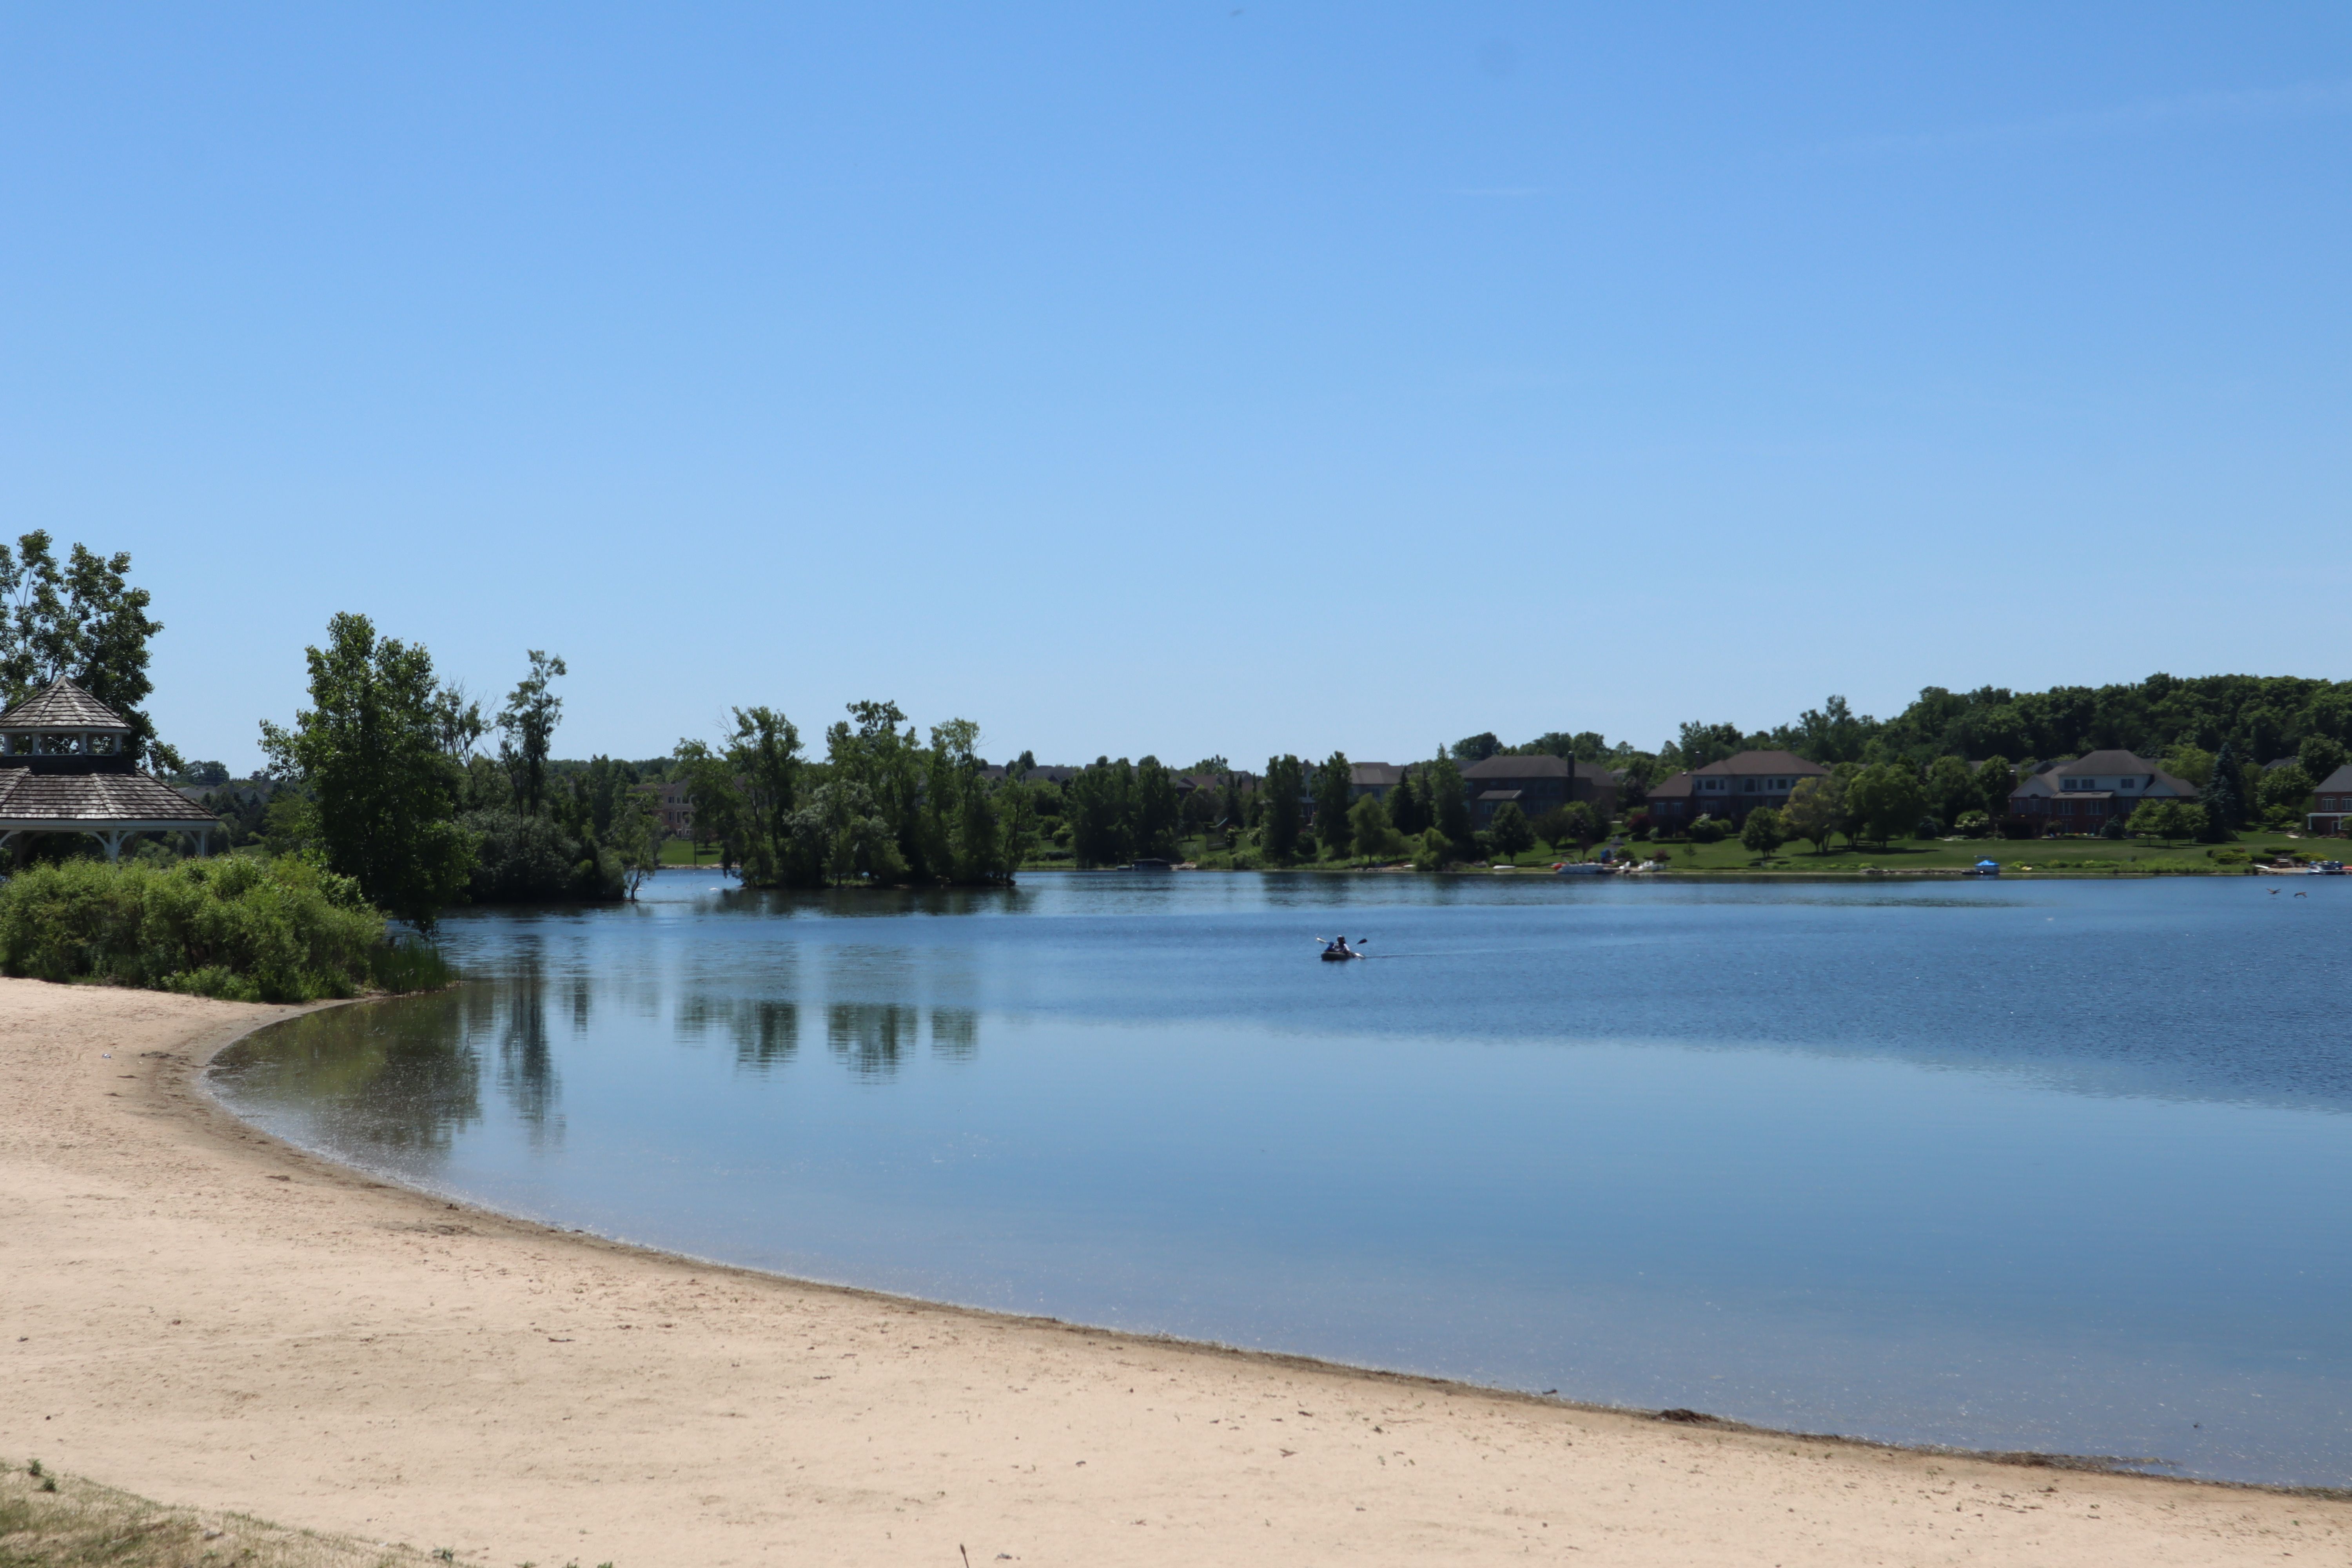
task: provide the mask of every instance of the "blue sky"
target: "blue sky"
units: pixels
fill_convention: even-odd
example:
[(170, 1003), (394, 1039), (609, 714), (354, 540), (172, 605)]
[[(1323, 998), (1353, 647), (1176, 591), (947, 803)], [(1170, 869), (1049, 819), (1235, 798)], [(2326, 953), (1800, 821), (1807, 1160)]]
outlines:
[(338, 609), (362, 610), (479, 690), (510, 685), (532, 646), (570, 661), (561, 753), (656, 754), (756, 701), (817, 730), (860, 696), (980, 721), (988, 754), (1408, 758), (1464, 732), (1594, 729), (1653, 746), (1685, 718), (1767, 725), (1835, 691), (1884, 714), (1925, 685), (2032, 687), (2231, 670), (2343, 677), (2352, 288), (2352, 10), (2333, 6), (1306, 7), (1244, 3), (1107, 7), (13, 7), (0, 18), (0, 521), (131, 552), (160, 605), (157, 720), (187, 753), (252, 765), (257, 722), (300, 701), (303, 648)]

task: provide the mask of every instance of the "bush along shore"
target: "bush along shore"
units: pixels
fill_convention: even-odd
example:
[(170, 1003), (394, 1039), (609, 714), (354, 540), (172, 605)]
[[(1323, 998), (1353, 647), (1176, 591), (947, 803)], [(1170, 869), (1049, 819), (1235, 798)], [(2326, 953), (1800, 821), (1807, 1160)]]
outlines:
[(454, 979), (453, 971), (432, 948), (390, 940), (385, 915), (367, 903), (356, 882), (299, 855), (261, 859), (244, 856), (183, 862), (167, 868), (81, 859), (29, 867), (0, 887), (0, 973), (54, 981), (110, 984), (237, 1000), (284, 1003), (438, 988)]

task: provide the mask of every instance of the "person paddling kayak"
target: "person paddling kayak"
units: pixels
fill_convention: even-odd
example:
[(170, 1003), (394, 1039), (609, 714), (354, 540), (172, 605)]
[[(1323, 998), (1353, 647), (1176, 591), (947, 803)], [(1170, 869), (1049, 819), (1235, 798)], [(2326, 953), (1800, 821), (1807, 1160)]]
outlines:
[(1366, 956), (1349, 945), (1348, 940), (1343, 934), (1331, 939), (1324, 947), (1320, 957), (1326, 961), (1340, 961), (1361, 958)]

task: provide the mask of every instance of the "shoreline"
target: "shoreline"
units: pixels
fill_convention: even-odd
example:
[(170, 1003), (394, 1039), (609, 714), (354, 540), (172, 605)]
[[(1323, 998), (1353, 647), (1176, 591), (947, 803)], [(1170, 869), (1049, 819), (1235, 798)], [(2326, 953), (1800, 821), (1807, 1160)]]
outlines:
[(2030, 1550), (2047, 1563), (2117, 1561), (2137, 1550), (2174, 1562), (2231, 1562), (2352, 1537), (2352, 1509), (2338, 1493), (2186, 1480), (2059, 1456), (1972, 1454), (1684, 1420), (1316, 1360), (1000, 1314), (689, 1259), (448, 1201), (300, 1151), (236, 1119), (203, 1082), (209, 1060), (257, 1028), (303, 1011), (7, 980), (0, 989), (0, 1176), (27, 1211), (0, 1245), (11, 1394), (0, 1397), (0, 1440), (86, 1476), (176, 1503), (232, 1507), (310, 1528), (456, 1551), (459, 1561), (756, 1562), (786, 1544), (823, 1561), (955, 1561), (958, 1545), (1024, 1562), (1158, 1562), (1175, 1549), (1218, 1561), (1475, 1561), (1528, 1551), (1576, 1562), (1937, 1562), (1962, 1549)]

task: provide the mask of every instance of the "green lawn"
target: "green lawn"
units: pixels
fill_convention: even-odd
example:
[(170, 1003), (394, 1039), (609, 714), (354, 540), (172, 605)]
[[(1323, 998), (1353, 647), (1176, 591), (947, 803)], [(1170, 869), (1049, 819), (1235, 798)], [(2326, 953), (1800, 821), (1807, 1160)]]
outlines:
[(1765, 862), (1733, 838), (1710, 846), (1661, 845), (1674, 871), (1770, 871), (1805, 873), (1859, 873), (1869, 868), (1895, 871), (1968, 868), (1985, 858), (1999, 861), (2005, 871), (2044, 871), (2081, 874), (2109, 872), (2244, 872), (2246, 860), (2293, 852), (2316, 858), (2340, 858), (2348, 847), (2343, 841), (2289, 837), (2280, 833), (2249, 833), (2230, 846), (2212, 847), (2189, 842), (2074, 838), (2027, 840), (1896, 840), (1887, 846), (1840, 847), (1818, 854), (1809, 843), (1790, 844)]
[[(2248, 833), (2229, 846), (2089, 838), (2024, 840), (1896, 840), (1887, 846), (1839, 847), (1817, 854), (1809, 843), (1791, 844), (1763, 860), (1732, 838), (1711, 845), (1633, 843), (1627, 847), (1639, 856), (1663, 855), (1674, 873), (1767, 872), (1801, 875), (1862, 874), (1872, 868), (1889, 872), (1967, 869), (1984, 858), (1995, 859), (2008, 871), (2092, 875), (2108, 872), (2184, 873), (2244, 873), (2248, 860), (2291, 853), (2313, 859), (2352, 858), (2352, 842), (2273, 833)], [(1184, 842), (1179, 858), (1193, 860), (1205, 869), (1232, 869), (1232, 857), (1194, 838)], [(1528, 869), (1542, 869), (1571, 856), (1539, 848), (1516, 858), (1512, 863)], [(1368, 863), (1352, 858), (1304, 863), (1294, 869), (1359, 870)], [(1033, 862), (1028, 869), (1069, 868), (1068, 859)], [(2217, 849), (2232, 857), (2224, 860), (2210, 852)]]
[(661, 849), (661, 864), (665, 867), (687, 867), (691, 866), (714, 867), (719, 864), (719, 850), (714, 847), (704, 847), (698, 857), (695, 846), (684, 838), (671, 838), (665, 841)]

